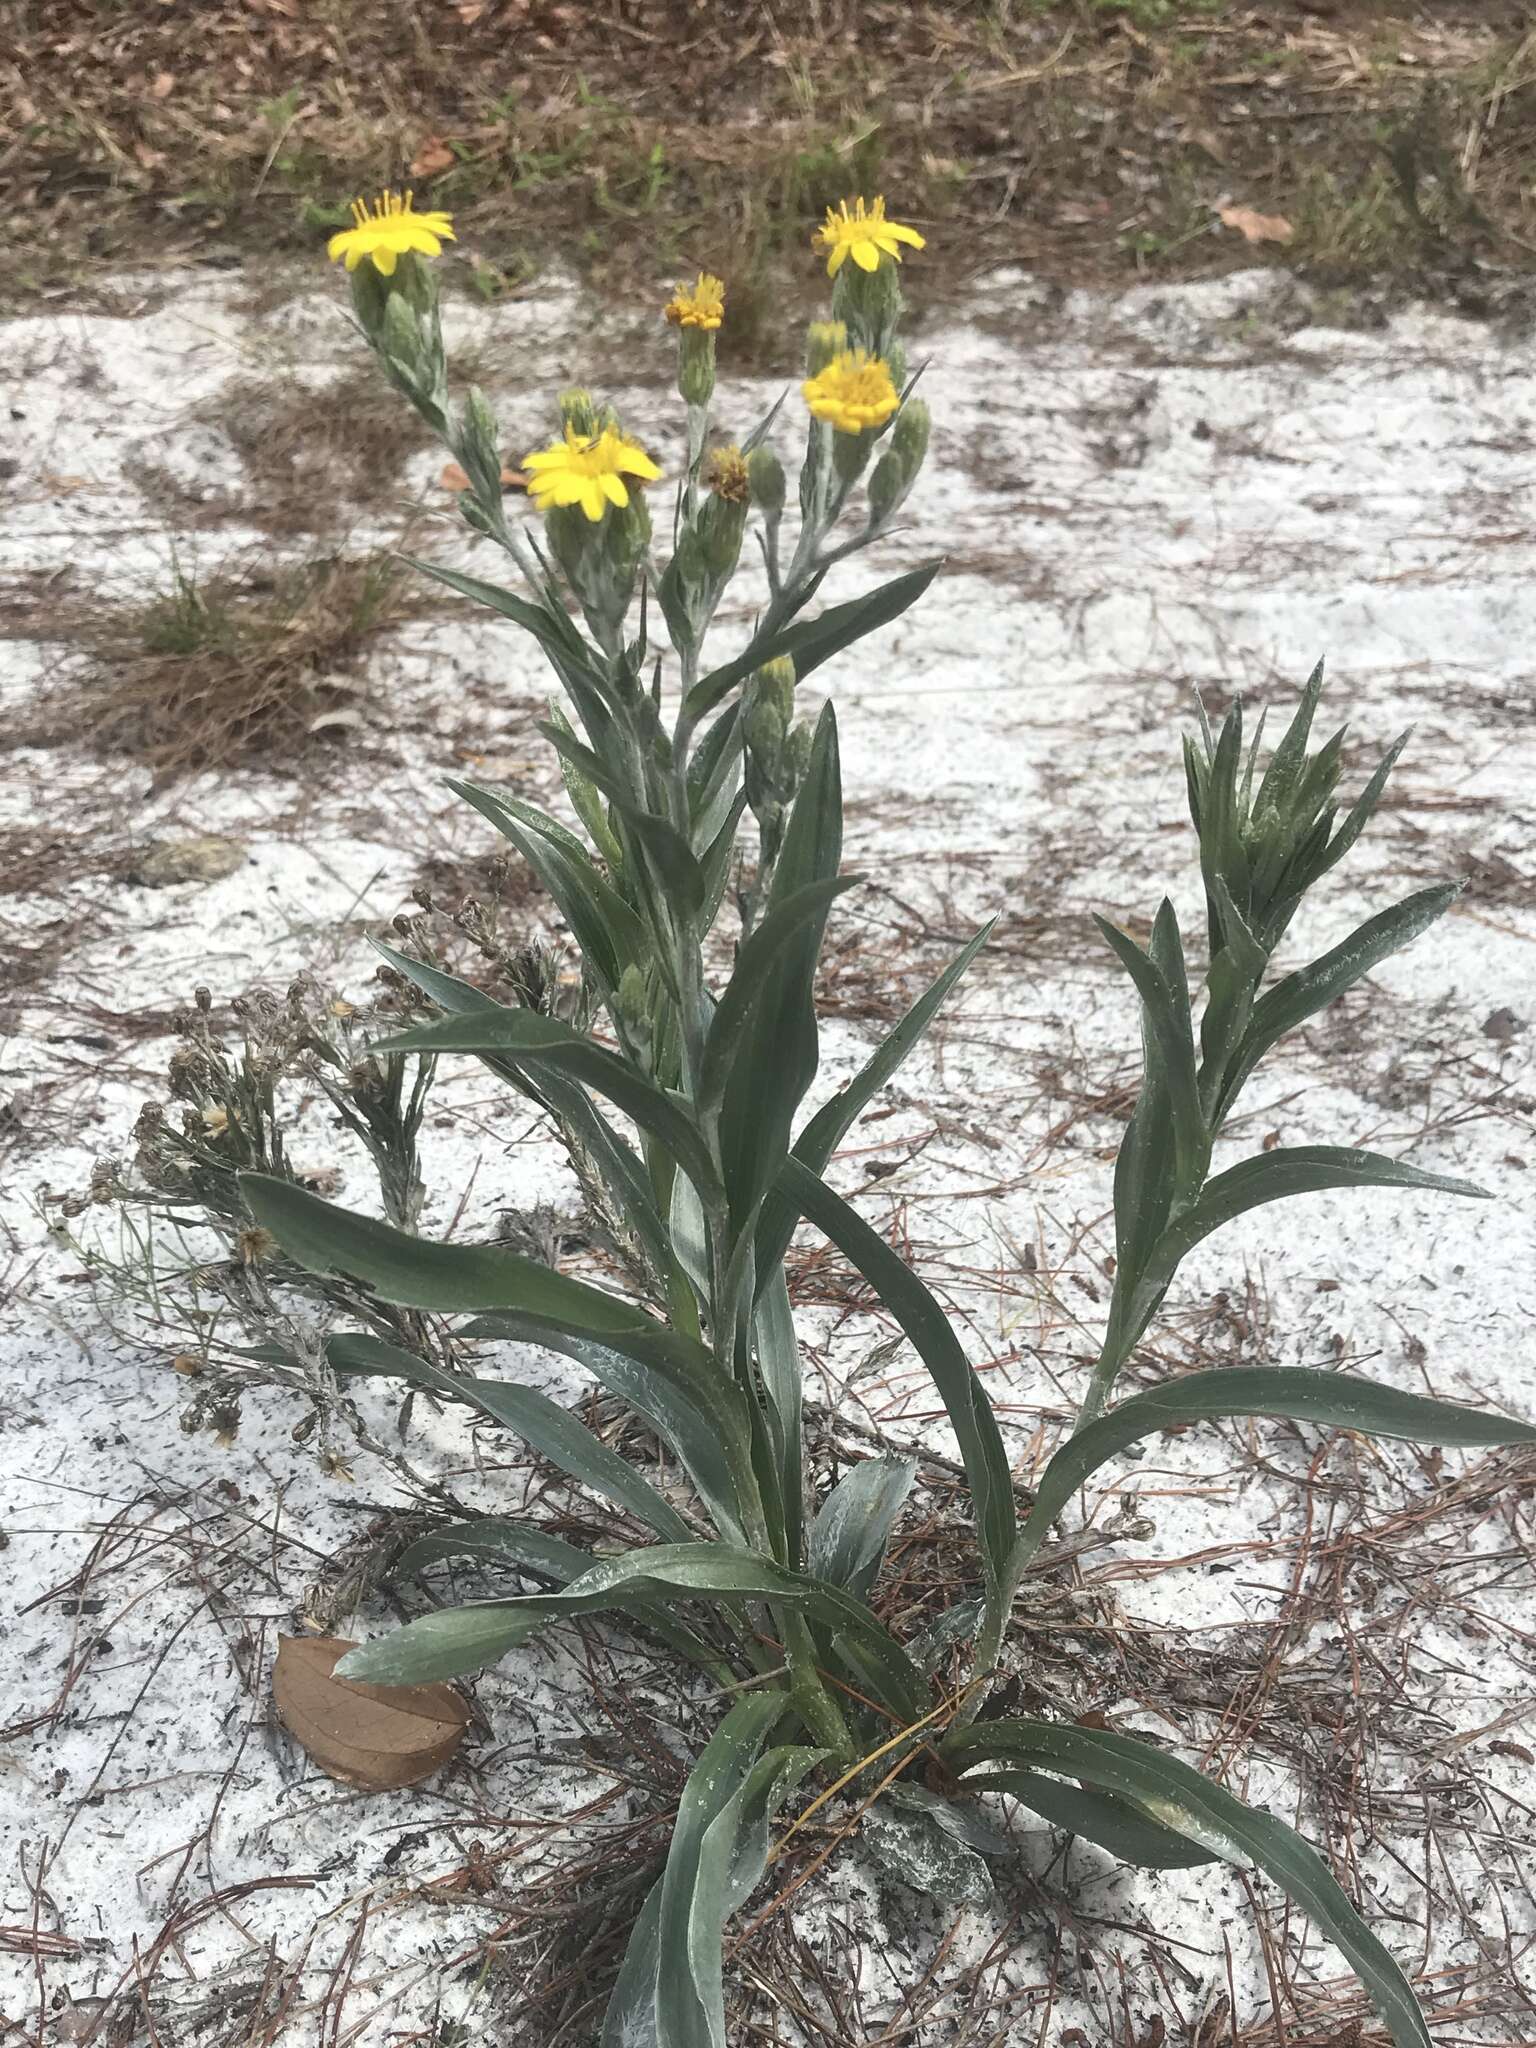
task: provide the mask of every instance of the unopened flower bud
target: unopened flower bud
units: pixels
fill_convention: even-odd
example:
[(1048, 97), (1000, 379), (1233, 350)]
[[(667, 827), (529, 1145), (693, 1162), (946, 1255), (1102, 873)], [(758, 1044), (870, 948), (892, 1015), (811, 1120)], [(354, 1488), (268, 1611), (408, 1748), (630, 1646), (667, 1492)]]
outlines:
[(378, 331), (380, 344), (384, 353), (400, 367), (414, 373), (420, 371), (423, 355), (422, 337), (416, 311), (405, 295), (392, 293), (385, 302)]
[(909, 481), (915, 478), (925, 459), (930, 439), (931, 417), (929, 407), (921, 398), (909, 398), (898, 414), (891, 430), (891, 448), (898, 458)]
[(772, 773), (786, 736), (785, 722), (777, 705), (769, 700), (761, 699), (754, 704), (747, 717), (745, 729), (746, 744), (767, 772)]
[(734, 569), (739, 555), (748, 509), (745, 498), (735, 500), (722, 496), (710, 496), (699, 513), (699, 533), (705, 561), (712, 576), (718, 582), (729, 576)]
[(642, 1042), (648, 1041), (651, 1033), (651, 1018), (645, 973), (632, 962), (624, 968), (616, 994), (617, 1009), (626, 1029), (633, 1037)]
[(877, 436), (876, 429), (853, 433), (840, 432), (833, 435), (832, 455), (834, 470), (845, 483), (853, 483), (862, 472), (869, 459)]
[(880, 526), (891, 515), (904, 493), (907, 483), (902, 464), (893, 450), (886, 449), (871, 474), (866, 489), (871, 525)]
[(500, 505), (502, 461), (499, 452), (497, 422), (488, 401), (478, 387), (471, 387), (464, 405), (454, 446), (456, 455), (474, 485), (477, 497), (485, 502)]
[(579, 435), (590, 439), (599, 432), (595, 404), (590, 391), (580, 387), (570, 387), (560, 392), (557, 400), (564, 426)]
[(782, 766), (784, 775), (791, 785), (797, 787), (807, 773), (814, 745), (814, 730), (809, 722), (804, 721), (790, 730), (786, 739)]
[(746, 460), (752, 501), (771, 517), (776, 517), (783, 509), (786, 493), (786, 480), (782, 465), (772, 447), (762, 444), (753, 448)]
[(708, 571), (702, 539), (695, 526), (689, 525), (680, 532), (675, 553), (675, 562), (678, 576), (685, 585), (698, 585), (705, 581)]
[(756, 700), (770, 702), (776, 706), (783, 725), (787, 727), (793, 715), (796, 674), (793, 660), (787, 656), (778, 656), (763, 664), (755, 673), (753, 681), (753, 695)]
[(678, 391), (688, 405), (698, 407), (707, 405), (713, 393), (715, 381), (715, 333), (707, 329), (686, 327), (679, 331)]
[(842, 320), (827, 322), (812, 322), (807, 329), (806, 372), (808, 378), (814, 378), (848, 348), (848, 329)]

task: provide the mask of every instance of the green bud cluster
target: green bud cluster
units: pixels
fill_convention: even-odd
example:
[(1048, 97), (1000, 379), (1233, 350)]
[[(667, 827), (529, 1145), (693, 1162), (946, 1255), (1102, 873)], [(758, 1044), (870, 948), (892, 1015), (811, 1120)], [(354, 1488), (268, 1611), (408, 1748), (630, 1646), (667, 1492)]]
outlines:
[(754, 674), (744, 693), (745, 788), (749, 805), (758, 823), (760, 840), (759, 893), (764, 887), (781, 846), (787, 813), (808, 766), (814, 736), (808, 723), (793, 724), (796, 677), (793, 660), (781, 656), (764, 664)]
[(867, 487), (870, 531), (884, 525), (901, 505), (919, 475), (927, 453), (931, 427), (931, 414), (924, 400), (911, 397), (897, 414), (884, 450), (871, 475)]
[(578, 506), (552, 506), (546, 517), (546, 532), (550, 548), (599, 639), (611, 642), (619, 637), (652, 536), (650, 512), (642, 491), (631, 489), (626, 507), (609, 509), (600, 521), (592, 522)]
[(360, 328), (379, 359), (391, 384), (401, 392), (435, 431), (446, 434), (448, 427), (447, 374), (435, 277), (429, 265), (412, 253), (401, 254), (393, 273), (386, 279), (372, 263), (361, 263), (351, 274), (352, 305)]
[(1213, 957), (1229, 944), (1241, 946), (1247, 937), (1270, 951), (1282, 936), (1302, 898), (1352, 845), (1403, 743), (1401, 739), (1382, 762), (1365, 795), (1337, 830), (1336, 795), (1347, 728), (1337, 731), (1313, 754), (1307, 752), (1311, 726), (1324, 681), (1321, 663), (1310, 678), (1298, 710), (1255, 787), (1262, 721), (1244, 758), (1242, 706), (1234, 706), (1216, 738), (1204, 720), (1201, 738), (1185, 741), (1185, 763), (1190, 812), (1199, 838), (1208, 903)]
[(897, 263), (883, 259), (875, 271), (866, 272), (851, 260), (841, 267), (834, 281), (832, 303), (834, 319), (844, 324), (850, 339), (848, 344), (889, 359), (903, 308)]

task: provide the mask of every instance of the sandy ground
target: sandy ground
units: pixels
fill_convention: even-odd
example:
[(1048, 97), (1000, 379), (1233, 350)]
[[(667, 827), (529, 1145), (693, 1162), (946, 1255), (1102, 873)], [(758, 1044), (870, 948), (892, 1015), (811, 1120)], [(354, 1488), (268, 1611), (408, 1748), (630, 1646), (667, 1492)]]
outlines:
[[(1483, 1183), (1495, 1205), (1405, 1196), (1313, 1197), (1232, 1226), (1189, 1262), (1135, 1376), (1245, 1359), (1338, 1366), (1533, 1418), (1532, 1025), (1536, 1020), (1535, 382), (1530, 344), (1426, 313), (1368, 333), (1314, 327), (1293, 282), (1259, 274), (1109, 302), (1000, 275), (978, 289), (968, 324), (921, 333), (936, 445), (908, 527), (861, 576), (942, 550), (950, 566), (918, 611), (814, 680), (836, 694), (850, 807), (849, 864), (870, 878), (835, 921), (822, 1078), (827, 1089), (981, 917), (1002, 914), (996, 942), (951, 1014), (835, 1170), (954, 1304), (1026, 1484), (1065, 1426), (1105, 1302), (1110, 1164), (1137, 1073), (1133, 1011), (1090, 928), (1091, 909), (1143, 926), (1165, 888), (1199, 929), (1177, 745), (1196, 689), (1279, 703), (1326, 654), (1353, 779), (1406, 723), (1416, 736), (1377, 826), (1292, 941), (1317, 951), (1391, 896), (1449, 874), (1468, 884), (1451, 916), (1284, 1052), (1251, 1090), (1238, 1139), (1364, 1143)], [(475, 1684), (479, 1722), (460, 1763), (423, 1789), (365, 1799), (317, 1775), (274, 1724), (268, 1679), (278, 1636), (319, 1613), (402, 1494), (366, 1452), (330, 1476), (292, 1435), (302, 1411), (276, 1393), (248, 1395), (233, 1442), (183, 1430), (170, 1315), (91, 1284), (48, 1227), (161, 1086), (173, 1014), (203, 982), (217, 1001), (306, 972), (364, 1001), (377, 932), (423, 878), (471, 872), (490, 835), (441, 785), (466, 765), (554, 801), (556, 782), (531, 723), (545, 684), (512, 634), (441, 610), (404, 626), (369, 659), (363, 724), (293, 774), (279, 763), (157, 787), (140, 764), (75, 743), (11, 746), (0, 801), (7, 841), (53, 834), (64, 854), (7, 877), (0, 933), (16, 954), (0, 998), (0, 1143), (5, 1153), (0, 1652), (12, 1738), (0, 1754), (0, 2041), (576, 2043), (592, 2026), (569, 1987), (530, 2007), (529, 1969), (557, 1940), (526, 1908), (652, 1848), (711, 1711), (599, 1636), (550, 1637)], [(1160, 1441), (1081, 1504), (1087, 1538), (1058, 1602), (1026, 1617), (1019, 1650), (1062, 1705), (1159, 1736), (1306, 1828), (1410, 1969), (1447, 2042), (1534, 2036), (1532, 1461), (1386, 1449), (1264, 1424)], [(1133, 1877), (1024, 1823), (989, 1906), (943, 1907), (892, 1887), (857, 1838), (735, 1960), (744, 2039), (1092, 2044), (1274, 2040), (1273, 1995), (1296, 2042), (1349, 2041), (1365, 2009), (1338, 1961), (1273, 1894), (1232, 1871)], [(322, 385), (355, 359), (330, 296), (252, 299), (235, 277), (124, 281), (120, 315), (12, 320), (6, 333), (5, 718), (24, 734), (80, 665), (56, 620), (81, 595), (129, 597), (264, 544), (233, 445), (195, 415), (223, 390), (275, 364)], [(581, 373), (665, 448), (671, 414), (657, 341), (604, 334), (574, 294), (456, 317), (489, 351), (510, 453), (545, 434), (550, 388)], [(549, 1143), (469, 1067), (444, 1077), (425, 1138), (431, 1229), (488, 1236), (507, 1207), (576, 1209)], [(950, 1448), (927, 1380), (808, 1244), (795, 1289), (816, 1398), (899, 1442)], [(513, 1508), (548, 1491), (511, 1444), (418, 1412), (408, 1453), (470, 1500)], [(459, 553), (427, 455), (351, 536)], [(211, 832), (245, 849), (224, 880), (151, 889), (132, 880), (148, 847)], [(292, 1105), (305, 1162), (364, 1200), (367, 1175), (318, 1105)], [(83, 1241), (133, 1261), (108, 1210), (74, 1223)], [(722, 418), (745, 425), (769, 392), (726, 382)], [(574, 1396), (578, 1377), (509, 1355), (500, 1364)], [(369, 1593), (342, 1631), (387, 1627), (389, 1601)], [(1096, 1540), (1133, 1494), (1134, 1537)], [(948, 1497), (932, 1473), (922, 1513), (942, 1524)]]

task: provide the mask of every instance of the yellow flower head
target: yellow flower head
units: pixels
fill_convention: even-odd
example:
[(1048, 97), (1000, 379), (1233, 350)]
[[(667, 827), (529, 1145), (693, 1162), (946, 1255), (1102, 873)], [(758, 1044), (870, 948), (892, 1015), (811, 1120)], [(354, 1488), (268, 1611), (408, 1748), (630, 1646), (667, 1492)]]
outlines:
[(852, 202), (842, 201), (837, 208), (828, 208), (823, 226), (814, 235), (812, 245), (828, 249), (827, 275), (835, 275), (850, 253), (858, 267), (867, 272), (875, 272), (886, 255), (899, 262), (901, 244), (920, 249), (925, 246), (924, 237), (912, 228), (886, 219), (884, 197), (877, 197), (867, 205), (861, 196)]
[(708, 273), (700, 273), (696, 285), (690, 289), (679, 285), (664, 310), (667, 322), (675, 326), (718, 331), (722, 323), (724, 303), (724, 282)]
[(886, 362), (857, 349), (841, 353), (815, 376), (803, 382), (802, 393), (814, 417), (830, 422), (837, 431), (856, 434), (880, 426), (898, 409), (899, 397)]
[(434, 257), (441, 253), (442, 240), (455, 240), (450, 214), (440, 211), (414, 212), (412, 191), (402, 196), (385, 190), (372, 207), (360, 199), (353, 202), (351, 209), (355, 225), (330, 237), (327, 254), (332, 262), (344, 258), (348, 272), (354, 271), (365, 258), (370, 258), (379, 273), (386, 277), (393, 275), (400, 255), (412, 252)]
[(630, 503), (626, 475), (650, 482), (659, 478), (661, 471), (643, 449), (610, 426), (593, 436), (582, 435), (568, 426), (563, 440), (523, 458), (522, 468), (528, 473), (528, 489), (539, 510), (579, 505), (588, 521), (599, 522), (609, 504), (622, 509)]

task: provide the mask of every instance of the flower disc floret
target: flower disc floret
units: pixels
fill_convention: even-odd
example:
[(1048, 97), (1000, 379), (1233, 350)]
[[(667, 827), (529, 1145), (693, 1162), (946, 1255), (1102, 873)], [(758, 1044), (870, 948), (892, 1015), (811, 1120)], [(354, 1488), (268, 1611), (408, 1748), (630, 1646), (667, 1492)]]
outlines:
[(354, 226), (330, 237), (327, 254), (332, 262), (344, 259), (348, 272), (355, 271), (363, 260), (371, 259), (378, 272), (387, 278), (394, 273), (400, 256), (413, 253), (431, 257), (440, 255), (443, 241), (456, 239), (448, 212), (434, 210), (415, 212), (411, 190), (402, 195), (385, 190), (371, 206), (360, 198), (351, 204)]
[(855, 434), (879, 427), (897, 410), (900, 400), (887, 362), (860, 349), (842, 352), (815, 376), (802, 384), (803, 397), (814, 417), (830, 423), (839, 432)]
[(914, 228), (886, 219), (884, 197), (877, 197), (868, 204), (860, 197), (827, 209), (825, 221), (813, 236), (813, 245), (828, 250), (827, 270), (829, 277), (836, 274), (850, 254), (858, 268), (873, 273), (886, 256), (899, 263), (901, 245), (922, 249), (926, 239)]
[(724, 305), (724, 282), (720, 279), (702, 271), (692, 289), (679, 285), (664, 310), (666, 321), (677, 327), (717, 331), (722, 324)]
[(589, 522), (598, 522), (609, 505), (622, 509), (630, 503), (626, 476), (649, 482), (659, 479), (661, 471), (640, 446), (609, 426), (594, 436), (585, 436), (568, 427), (562, 441), (524, 456), (522, 466), (528, 477), (528, 490), (541, 512), (556, 507), (579, 506)]

